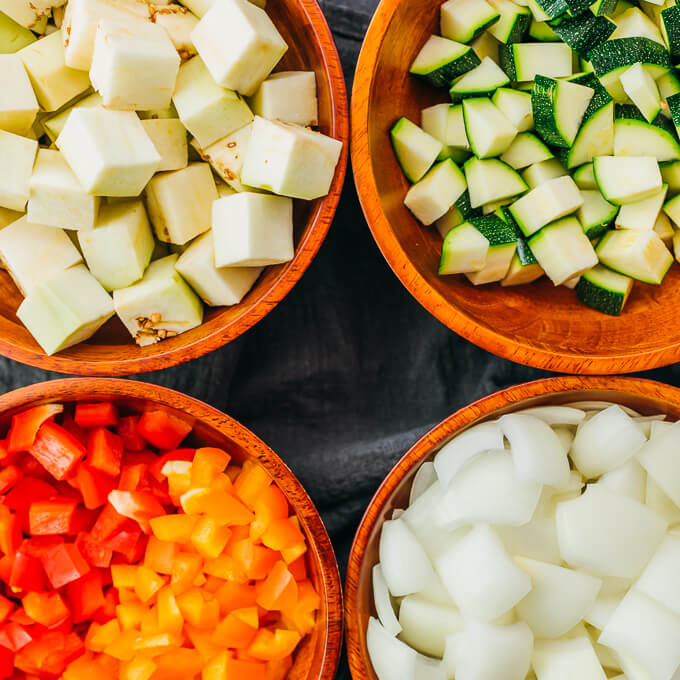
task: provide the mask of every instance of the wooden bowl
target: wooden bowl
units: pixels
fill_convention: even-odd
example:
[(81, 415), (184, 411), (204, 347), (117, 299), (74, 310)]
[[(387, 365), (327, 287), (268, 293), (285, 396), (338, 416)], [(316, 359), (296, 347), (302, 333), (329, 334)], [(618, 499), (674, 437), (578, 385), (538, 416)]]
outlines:
[(316, 0), (277, 0), (266, 9), (290, 47), (276, 70), (311, 70), (316, 73), (319, 109), (319, 130), (343, 142), (344, 146), (328, 196), (312, 201), (295, 201), (294, 215), (296, 248), (294, 259), (283, 265), (268, 267), (242, 302), (232, 307), (206, 308), (204, 324), (175, 337), (144, 348), (138, 347), (116, 316), (90, 340), (48, 357), (17, 318), (16, 311), (23, 298), (5, 271), (0, 272), (0, 355), (44, 369), (77, 375), (127, 375), (161, 369), (197, 358), (235, 339), (260, 320), (282, 300), (300, 278), (315, 256), (328, 231), (340, 197), (347, 163), (349, 130), (345, 82), (337, 50), (329, 28)]
[(170, 389), (136, 381), (106, 378), (85, 379), (66, 379), (40, 383), (13, 391), (0, 396), (0, 433), (5, 433), (15, 412), (40, 403), (112, 400), (122, 410), (140, 411), (150, 406), (163, 408), (192, 424), (194, 429), (190, 437), (198, 443), (220, 447), (229, 452), (234, 460), (241, 462), (247, 459), (257, 460), (269, 473), (286, 496), (298, 518), (308, 543), (308, 564), (311, 578), (320, 596), (321, 606), (313, 632), (304, 639), (296, 651), (294, 663), (287, 680), (333, 680), (341, 653), (343, 624), (342, 591), (337, 562), (327, 532), (316, 508), (301, 484), (284, 462), (257, 436), (232, 418), (198, 400)]
[(407, 507), (411, 483), (421, 463), (432, 459), (438, 450), (456, 434), (475, 423), (497, 418), (506, 413), (533, 406), (554, 405), (583, 400), (600, 400), (617, 402), (635, 409), (644, 415), (665, 414), (672, 420), (680, 419), (680, 389), (645, 379), (618, 377), (609, 378), (568, 376), (545, 379), (527, 383), (500, 391), (477, 401), (457, 411), (422, 437), (392, 469), (372, 499), (360, 524), (353, 543), (348, 563), (345, 588), (345, 616), (346, 638), (350, 669), (354, 680), (377, 680), (368, 656), (365, 633), (369, 617), (376, 616), (372, 595), (371, 570), (378, 561), (378, 544), (382, 524), (390, 518), (394, 509)]
[(389, 265), (413, 296), (440, 321), (465, 338), (491, 352), (520, 363), (560, 372), (589, 374), (622, 373), (654, 368), (680, 360), (680, 326), (676, 321), (676, 291), (680, 281), (680, 268), (674, 267), (660, 288), (637, 283), (621, 318), (609, 317), (580, 304), (574, 292), (562, 287), (556, 288), (545, 278), (532, 285), (504, 289), (497, 284), (475, 287), (463, 276), (437, 276), (442, 240), (435, 227), (423, 227), (402, 204), (408, 185), (392, 151), (388, 133), (395, 121), (402, 115), (419, 124), (421, 108), (447, 100), (447, 94), (408, 74), (409, 66), (429, 35), (437, 32), (440, 2), (416, 0), (382, 0), (369, 28), (358, 63), (352, 95), (352, 163), (358, 194), (367, 220), (376, 241)]

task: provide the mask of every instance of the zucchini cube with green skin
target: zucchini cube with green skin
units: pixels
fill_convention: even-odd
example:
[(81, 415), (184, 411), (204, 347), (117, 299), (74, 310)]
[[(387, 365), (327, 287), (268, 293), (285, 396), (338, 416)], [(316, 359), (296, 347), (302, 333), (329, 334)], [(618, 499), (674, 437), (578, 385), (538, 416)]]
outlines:
[(616, 17), (616, 29), (611, 35), (611, 39), (632, 38), (643, 37), (653, 41), (666, 48), (666, 43), (657, 26), (653, 20), (649, 17), (638, 7), (631, 7)]
[(587, 163), (592, 163), (592, 159), (597, 156), (614, 155), (614, 143), (615, 133), (614, 120), (615, 108), (614, 101), (610, 102), (590, 113), (586, 112), (586, 117), (567, 156), (567, 168), (572, 169)]
[(172, 42), (164, 29), (154, 23), (137, 21), (131, 23), (102, 19), (97, 28), (92, 63), (89, 73), (93, 85), (102, 97), (104, 106), (121, 110), (147, 110), (164, 108), (170, 105), (180, 65), (180, 58)]
[(130, 286), (114, 291), (113, 300), (115, 311), (138, 345), (147, 346), (187, 331), (200, 325), (203, 319), (203, 305), (198, 297), (175, 269), (179, 255), (173, 254), (160, 259), (153, 261), (146, 270), (142, 279)]
[[(450, 157), (453, 151), (448, 143), (450, 122), (451, 114), (450, 116), (451, 104), (443, 103), (431, 106), (421, 110), (421, 126), (423, 130), (442, 143), (443, 147), (437, 159), (438, 160), (443, 160)], [(463, 133), (464, 131), (464, 122), (463, 124)]]
[(216, 0), (191, 33), (191, 37), (197, 50), (217, 84), (237, 91), (246, 96), (252, 96), (261, 84), (269, 75), (288, 49), (287, 44), (265, 11), (246, 0)]
[(140, 194), (160, 164), (161, 158), (136, 114), (129, 111), (116, 111), (99, 107), (87, 108), (74, 108), (56, 141), (57, 146), (86, 190), (93, 195), (116, 197), (134, 197)]
[(292, 200), (284, 197), (252, 193), (238, 193), (218, 200), (213, 203), (212, 231), (214, 247), (214, 258), (216, 267), (257, 267), (283, 263), (293, 259), (294, 253)]
[(489, 57), (485, 57), (478, 66), (465, 74), (454, 80), (449, 90), (450, 97), (453, 102), (457, 103), (468, 97), (479, 95), (490, 95), (497, 89), (510, 84), (510, 80), (503, 70)]
[(167, 118), (169, 119), (152, 119), (142, 120), (142, 126), (149, 137), (160, 156), (161, 160), (157, 170), (158, 172), (178, 170), (188, 166), (188, 149), (186, 129), (179, 119)]
[(451, 81), (456, 78), (473, 69), (480, 64), (480, 58), (471, 47), (462, 43), (439, 36), (433, 35), (426, 42), (411, 65), (409, 73), (426, 78), (433, 86), (444, 88), (450, 87)]
[(469, 222), (489, 241), (489, 248), (486, 255), (484, 266), (478, 272), (466, 273), (466, 277), (475, 285), (480, 285), (502, 281), (508, 272), (512, 259), (517, 249), (517, 236), (513, 228), (503, 220), (493, 215), (479, 218), (470, 218)]
[(511, 0), (488, 0), (489, 4), (500, 14), (499, 20), (488, 28), (489, 33), (502, 43), (507, 44), (521, 41), (529, 29), (532, 19), (532, 15), (529, 9), (521, 4), (517, 4)]
[(564, 176), (549, 180), (533, 189), (510, 206), (509, 210), (524, 235), (530, 236), (541, 229), (546, 225), (574, 212), (583, 204), (583, 199), (577, 186), (570, 176)]
[(24, 47), (36, 41), (36, 36), (28, 29), (16, 22), (4, 13), (0, 11), (0, 54), (12, 54), (17, 52)]
[(650, 284), (661, 284), (673, 261), (673, 257), (655, 231), (621, 229), (611, 231), (604, 235), (597, 247), (597, 254), (602, 264), (622, 274)]
[(611, 225), (619, 211), (619, 206), (614, 205), (605, 200), (599, 190), (596, 189), (592, 190), (581, 190), (581, 195), (583, 202), (577, 213), (577, 216), (587, 237), (591, 239), (596, 238), (606, 231)]
[(548, 277), (557, 286), (581, 275), (598, 263), (598, 258), (590, 241), (584, 233), (579, 220), (572, 216), (561, 219), (543, 228), (529, 239), (529, 245), (532, 252)]
[(49, 13), (49, 8), (41, 8), (39, 2), (34, 3), (27, 0), (3, 0), (2, 7), (2, 11), (15, 22), (24, 27), (39, 32), (43, 22)]
[(554, 155), (550, 149), (536, 136), (528, 132), (517, 134), (517, 136), (509, 148), (500, 156), (501, 160), (509, 165), (516, 170), (522, 169), (530, 165), (552, 159)]
[(36, 141), (31, 139), (8, 132), (0, 129), (0, 157), (2, 161), (2, 170), (0, 170), (0, 207), (22, 212), (24, 211), (29, 197), (29, 185), (38, 145)]
[(467, 138), (474, 154), (480, 159), (498, 156), (506, 152), (518, 134), (518, 130), (488, 98), (479, 97), (464, 100), (462, 105)]
[(483, 269), (490, 245), (487, 238), (469, 222), (465, 222), (451, 229), (450, 229), (443, 242), (441, 259), (438, 274), (447, 275), (476, 272)]
[(25, 295), (46, 278), (59, 271), (66, 269), (82, 262), (82, 257), (64, 230), (32, 223), (25, 216), (0, 230), (0, 258), (20, 291)]
[(664, 204), (668, 189), (668, 185), (663, 185), (660, 191), (650, 197), (634, 203), (631, 203), (621, 206), (615, 221), (617, 228), (635, 229), (644, 230), (653, 230), (659, 215)]
[(253, 115), (247, 104), (235, 91), (223, 88), (216, 84), (200, 57), (196, 56), (184, 63), (180, 68), (175, 91), (173, 95), (173, 101), (181, 121), (202, 147), (206, 147), (253, 121)]
[(261, 117), (306, 126), (314, 126), (318, 124), (318, 108), (316, 78), (314, 71), (284, 71), (270, 75), (260, 86), (250, 101), (253, 112)]
[(60, 151), (49, 149), (39, 149), (30, 182), (30, 196), (27, 209), (27, 217), (33, 223), (73, 230), (94, 228), (100, 201), (99, 197), (93, 196), (85, 190), (73, 172)]
[(97, 93), (93, 93), (82, 98), (72, 105), (68, 105), (43, 120), (43, 128), (50, 139), (54, 142), (62, 130), (71, 112), (75, 108), (93, 108), (102, 105), (102, 97)]
[(50, 355), (89, 339), (114, 313), (111, 297), (89, 272), (84, 265), (80, 264), (71, 268), (59, 271), (40, 283), (31, 290), (17, 310), (17, 316), (46, 353)]
[(522, 172), (522, 178), (527, 184), (529, 188), (533, 189), (553, 179), (570, 175), (563, 165), (555, 158), (532, 164)]
[(618, 205), (623, 205), (636, 202), (652, 196), (661, 190), (663, 184), (657, 160), (652, 157), (610, 156), (595, 157), (593, 167), (596, 181), (603, 196), (611, 203)]
[(673, 239), (675, 232), (670, 220), (662, 211), (658, 216), (654, 226), (654, 230), (659, 236), (666, 246), (671, 250)]
[(620, 81), (623, 88), (626, 93), (643, 115), (647, 121), (651, 123), (661, 111), (661, 97), (655, 81), (642, 65), (638, 62), (626, 70), (620, 77)]
[(215, 266), (213, 235), (207, 232), (194, 240), (180, 256), (175, 266), (177, 270), (208, 306), (231, 306), (239, 303), (252, 287), (263, 271), (262, 267), (223, 267), (219, 268)]
[(34, 122), (39, 109), (38, 103), (29, 79), (20, 57), (14, 54), (0, 54), (0, 89), (3, 93), (3, 97), (0, 101), (0, 129), (19, 135), (24, 135), (28, 133)]
[(440, 27), (442, 36), (459, 42), (466, 43), (470, 41), (490, 26), (499, 21), (500, 15), (491, 5), (484, 0), (448, 0), (440, 7)]
[(579, 300), (588, 306), (609, 315), (620, 316), (633, 287), (633, 279), (613, 271), (599, 264), (582, 275), (576, 289)]
[(300, 126), (271, 121), (256, 116), (253, 124), (251, 138), (247, 148), (241, 173), (242, 182), (247, 186), (270, 191), (283, 196), (311, 200), (328, 194), (342, 150), (342, 142), (320, 133)]
[(672, 220), (676, 228), (680, 228), (680, 196), (676, 196), (670, 200), (663, 205), (663, 210), (666, 215)]
[(656, 125), (650, 124), (644, 121), (626, 118), (618, 118), (614, 123), (614, 156), (654, 156), (658, 162), (667, 162), (680, 159), (680, 144), (672, 132)]
[(578, 187), (582, 190), (599, 190), (594, 176), (593, 163), (591, 162), (581, 166), (574, 172), (572, 176)]
[(414, 183), (420, 180), (432, 166), (443, 150), (443, 143), (432, 136), (403, 116), (393, 127), (390, 132), (391, 142), (399, 163), (406, 177), (410, 182)]
[(150, 16), (148, 4), (143, 0), (69, 0), (62, 25), (62, 34), (65, 53), (66, 66), (86, 72), (90, 70), (94, 48), (97, 28), (99, 23), (102, 19), (109, 19), (129, 23), (139, 20), (148, 21)]
[[(457, 149), (470, 150), (469, 139), (468, 141), (465, 125), (462, 104), (457, 105), (448, 105), (448, 111), (446, 125), (446, 136), (444, 143)], [(422, 115), (429, 109), (423, 109)], [(435, 105), (441, 107), (447, 105)]]
[(537, 131), (545, 142), (552, 145), (567, 148), (571, 147), (579, 131), (585, 113), (595, 93), (592, 88), (568, 81), (562, 81), (537, 75), (534, 80), (532, 95), (532, 103), (534, 122)]
[(500, 66), (512, 81), (521, 82), (533, 81), (537, 75), (553, 78), (560, 78), (572, 75), (573, 71), (573, 63), (572, 52), (568, 45), (561, 43), (517, 43), (510, 45), (500, 45)]
[(465, 177), (463, 173), (450, 158), (436, 165), (417, 183), (410, 188), (403, 202), (416, 218), (426, 225), (430, 225), (443, 216), (467, 188)]
[(153, 17), (153, 22), (164, 29), (181, 58), (185, 61), (198, 54), (191, 38), (191, 33), (200, 20), (185, 7), (173, 4), (156, 6), (152, 5), (151, 10)]
[(534, 124), (531, 93), (523, 92), (509, 88), (503, 87), (496, 90), (492, 97), (492, 101), (497, 108), (507, 117), (520, 132), (524, 132), (533, 129)]
[(39, 103), (44, 110), (49, 112), (54, 111), (88, 89), (90, 85), (88, 74), (69, 67), (65, 63), (64, 48), (60, 32), (56, 32), (24, 48), (18, 53), (25, 67)]
[(141, 200), (130, 200), (102, 206), (95, 229), (78, 232), (78, 241), (89, 270), (106, 290), (110, 291), (126, 287), (141, 279), (150, 261), (154, 246), (154, 239), (145, 208)]
[(661, 10), (661, 20), (662, 32), (665, 33), (671, 56), (675, 58), (680, 56), (680, 7), (674, 5)]
[(465, 163), (464, 169), (470, 198), (470, 204), (472, 208), (477, 208), (483, 205), (513, 197), (526, 191), (528, 186), (515, 170), (498, 159), (483, 159), (472, 158)]
[(192, 145), (198, 152), (203, 160), (209, 162), (215, 172), (229, 185), (239, 191), (244, 189), (240, 182), (241, 172), (252, 132), (253, 125), (252, 123), (219, 140), (208, 147), (201, 149), (196, 140), (192, 140)]
[(171, 172), (157, 174), (149, 183), (146, 189), (145, 196), (150, 219), (157, 237), (161, 241), (179, 245), (183, 245), (195, 237), (211, 228), (212, 204), (218, 197), (215, 181), (208, 163), (191, 163), (186, 168)]
[(508, 287), (529, 284), (539, 279), (544, 275), (544, 271), (538, 263), (528, 264), (523, 264), (518, 254), (515, 253), (512, 259), (506, 275), (500, 283), (501, 287)]

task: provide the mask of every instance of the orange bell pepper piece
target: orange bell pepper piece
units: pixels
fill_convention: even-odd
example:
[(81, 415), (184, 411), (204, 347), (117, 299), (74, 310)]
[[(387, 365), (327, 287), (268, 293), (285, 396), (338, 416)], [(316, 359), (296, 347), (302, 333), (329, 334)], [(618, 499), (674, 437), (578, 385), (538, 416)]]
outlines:
[(186, 591), (192, 587), (195, 580), (200, 573), (203, 566), (203, 561), (199, 554), (191, 553), (180, 553), (175, 558), (172, 565), (170, 586), (173, 592), (176, 596)]
[(259, 626), (257, 608), (246, 608), (248, 609), (235, 610), (228, 614), (219, 624), (211, 637), (211, 641), (215, 644), (230, 648), (243, 649), (247, 648), (255, 638)]
[(256, 501), (260, 494), (273, 482), (267, 471), (259, 464), (254, 461), (248, 460), (244, 462), (241, 471), (234, 483), (234, 490), (236, 495), (250, 508), (254, 508)]
[(130, 631), (140, 627), (143, 617), (146, 611), (146, 607), (141, 602), (128, 602), (126, 603), (117, 605), (115, 609), (117, 618), (122, 631)]
[(293, 660), (292, 655), (273, 661), (269, 661), (266, 663), (265, 680), (285, 680), (289, 672), (293, 665)]
[(204, 516), (198, 520), (191, 535), (191, 542), (195, 549), (204, 557), (208, 559), (215, 558), (221, 554), (228, 542), (232, 532), (227, 526), (219, 523), (213, 518), (209, 516)]
[(292, 654), (301, 639), (300, 634), (296, 631), (287, 630), (278, 628), (273, 632), (265, 628), (258, 631), (253, 641), (247, 650), (249, 655), (254, 658), (265, 661), (273, 661), (282, 659)]
[(262, 540), (263, 544), (273, 550), (279, 551), (291, 548), (305, 541), (304, 536), (296, 525), (288, 519), (279, 519), (271, 522), (262, 536)]
[(280, 519), (287, 519), (289, 512), (289, 508), (288, 503), (284, 495), (275, 483), (271, 483), (254, 501), (255, 518), (250, 527), (250, 536), (252, 540), (256, 540), (262, 537), (272, 521)]
[(226, 664), (226, 676), (228, 680), (265, 680), (265, 664), (257, 661), (244, 660), (228, 658)]
[(153, 535), (149, 537), (144, 557), (144, 566), (158, 573), (168, 575), (172, 574), (178, 551), (178, 547), (176, 543), (169, 541), (163, 541)]
[(311, 581), (306, 580), (298, 583), (298, 600), (292, 609), (283, 610), (282, 614), (283, 618), (289, 627), (296, 630), (303, 636), (309, 634), (314, 628), (316, 621), (316, 612), (320, 607), (320, 598), (315, 589)]
[(144, 565), (141, 565), (136, 568), (136, 573), (134, 589), (137, 596), (141, 602), (145, 603), (151, 600), (155, 595), (165, 584), (165, 579)]
[(198, 520), (198, 516), (183, 514), (172, 514), (157, 517), (150, 520), (150, 525), (154, 536), (162, 541), (185, 543), (189, 541), (194, 528)]
[(219, 616), (219, 605), (216, 599), (206, 600), (204, 593), (198, 588), (192, 588), (176, 597), (177, 604), (184, 619), (193, 626), (200, 629), (208, 629), (216, 627)]
[(249, 539), (245, 539), (240, 541), (230, 543), (227, 552), (231, 556), (239, 563), (249, 579), (258, 580), (265, 578), (279, 559), (280, 555), (276, 552), (260, 545), (256, 545)]
[(292, 575), (283, 561), (279, 561), (274, 566), (265, 580), (256, 584), (256, 598), (257, 604), (267, 610), (286, 610), (294, 607), (298, 597), (298, 589), (297, 584)]
[(131, 589), (135, 588), (137, 569), (136, 565), (119, 564), (111, 565), (111, 574), (113, 585), (118, 589), (124, 588)]
[(85, 639), (85, 647), (90, 650), (96, 652), (102, 652), (118, 638), (121, 632), (120, 626), (117, 619), (113, 619), (101, 625), (94, 622), (91, 624)]
[(206, 574), (237, 583), (246, 583), (248, 580), (245, 569), (239, 560), (229, 555), (222, 554), (217, 558), (205, 561), (204, 570)]
[(221, 449), (210, 447), (204, 447), (196, 450), (192, 463), (191, 478), (191, 486), (195, 488), (209, 486), (221, 472), (225, 470), (229, 463), (231, 456)]
[(70, 613), (59, 593), (54, 592), (52, 593), (28, 592), (22, 601), (23, 606), (26, 613), (32, 620), (47, 627), (51, 627), (66, 619)]
[(184, 619), (178, 605), (173, 592), (169, 586), (165, 586), (157, 593), (156, 605), (159, 631), (177, 634), (181, 634), (184, 624)]
[(204, 662), (206, 662), (212, 659), (223, 651), (223, 647), (214, 643), (211, 641), (212, 631), (202, 630), (195, 628), (188, 624), (183, 629), (194, 648), (197, 650)]
[(120, 667), (119, 680), (148, 680), (153, 674), (157, 667), (156, 663), (150, 658), (142, 656), (136, 656), (128, 661), (122, 663)]
[(155, 658), (155, 662), (157, 665), (155, 676), (158, 680), (189, 680), (200, 673), (203, 666), (203, 662), (197, 651), (193, 649), (181, 648), (171, 649)]
[(240, 500), (221, 489), (205, 488), (192, 488), (180, 497), (182, 507), (187, 514), (205, 514), (226, 525), (247, 525), (253, 520), (253, 514)]
[(245, 583), (241, 584), (229, 581), (227, 581), (216, 591), (215, 596), (220, 606), (220, 613), (224, 615), (236, 609), (240, 609), (256, 605), (256, 595), (255, 586)]
[(112, 657), (120, 661), (127, 661), (135, 657), (134, 644), (141, 635), (137, 630), (131, 629), (129, 630), (124, 630), (104, 649), (104, 654)]

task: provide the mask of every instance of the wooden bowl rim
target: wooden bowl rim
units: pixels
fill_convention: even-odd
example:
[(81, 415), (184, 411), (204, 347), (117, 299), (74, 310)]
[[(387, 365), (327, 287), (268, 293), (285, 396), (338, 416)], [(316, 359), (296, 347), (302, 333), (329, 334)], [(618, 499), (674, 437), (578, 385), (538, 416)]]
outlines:
[(437, 447), (460, 430), (484, 418), (501, 408), (517, 409), (527, 400), (539, 397), (564, 395), (573, 392), (596, 391), (617, 393), (626, 393), (631, 396), (653, 397), (658, 400), (674, 404), (680, 411), (680, 388), (644, 378), (617, 376), (558, 376), (527, 382), (500, 390), (460, 408), (421, 437), (392, 468), (370, 501), (359, 525), (352, 544), (345, 579), (345, 629), (347, 653), (351, 673), (354, 680), (370, 680), (375, 676), (367, 672), (360, 642), (365, 635), (358, 622), (358, 602), (361, 568), (369, 539), (385, 505), (404, 478)]
[(378, 60), (388, 27), (402, 0), (381, 0), (369, 26), (358, 60), (351, 97), (351, 156), (353, 175), (358, 195), (367, 223), (382, 254), (397, 277), (416, 300), (437, 319), (462, 337), (488, 351), (521, 364), (557, 372), (593, 375), (635, 372), (665, 366), (680, 360), (680, 345), (668, 346), (652, 350), (639, 351), (634, 348), (611, 356), (593, 356), (564, 350), (552, 351), (509, 337), (475, 321), (463, 310), (448, 300), (426, 280), (414, 264), (396, 236), (382, 207), (369, 147), (369, 104), (373, 90)]
[(287, 465), (269, 446), (250, 430), (233, 418), (200, 400), (172, 389), (145, 382), (114, 378), (68, 378), (37, 383), (8, 392), (0, 396), (0, 413), (24, 407), (38, 401), (71, 401), (112, 398), (128, 398), (144, 400), (182, 411), (220, 433), (253, 456), (279, 484), (307, 532), (310, 544), (319, 562), (319, 575), (326, 601), (326, 629), (324, 655), (318, 680), (332, 680), (335, 676), (341, 655), (343, 632), (343, 607), (342, 586), (337, 559), (325, 526), (317, 509), (301, 483)]
[(168, 350), (162, 341), (153, 346), (156, 351), (150, 355), (115, 360), (103, 359), (83, 359), (76, 356), (45, 355), (43, 351), (29, 349), (8, 339), (0, 337), (0, 354), (21, 363), (56, 372), (85, 376), (130, 375), (158, 370), (181, 364), (209, 353), (236, 339), (261, 320), (281, 302), (302, 276), (313, 260), (327, 235), (342, 193), (349, 153), (349, 115), (345, 80), (339, 55), (330, 29), (317, 0), (294, 0), (305, 14), (311, 29), (309, 37), (317, 43), (321, 57), (320, 67), (328, 81), (331, 113), (329, 135), (342, 142), (343, 146), (329, 193), (320, 199), (308, 222), (305, 236), (298, 244), (293, 259), (286, 264), (283, 271), (262, 294), (249, 312), (187, 344), (180, 344)]

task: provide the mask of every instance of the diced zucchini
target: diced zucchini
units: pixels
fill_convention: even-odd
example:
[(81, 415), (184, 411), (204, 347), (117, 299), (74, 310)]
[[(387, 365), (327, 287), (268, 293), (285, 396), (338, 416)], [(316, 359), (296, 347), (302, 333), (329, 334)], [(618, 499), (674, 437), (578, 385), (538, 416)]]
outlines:
[(508, 165), (497, 159), (482, 160), (473, 157), (466, 162), (464, 168), (472, 208), (477, 208), (485, 204), (501, 200), (515, 196), (524, 192), (529, 188), (517, 172)]
[(553, 179), (538, 186), (512, 204), (509, 210), (524, 235), (530, 236), (548, 224), (574, 212), (583, 204), (583, 197), (570, 175)]
[(517, 224), (508, 206), (499, 208), (497, 215), (503, 219), (511, 226), (517, 237), (517, 255), (522, 265), (526, 266), (538, 263), (529, 246), (528, 241)]
[(581, 196), (584, 202), (578, 210), (577, 215), (584, 232), (589, 239), (593, 239), (600, 236), (607, 230), (614, 220), (619, 211), (619, 207), (608, 202), (602, 195), (598, 189), (593, 190), (581, 190)]
[(479, 158), (487, 158), (502, 155), (510, 146), (519, 132), (515, 127), (488, 98), (471, 98), (463, 101), (462, 105), (467, 139), (474, 154)]
[(672, 248), (672, 244), (675, 233), (671, 222), (664, 212), (660, 212), (654, 226), (654, 230), (659, 236), (666, 246), (670, 249)]
[(615, 11), (617, 7), (618, 0), (596, 0), (590, 7), (592, 13), (596, 16), (607, 16), (612, 15)]
[(443, 104), (439, 104), (426, 108), (421, 111), (421, 127), (425, 132), (441, 142), (443, 146), (437, 160), (443, 160), (451, 156), (451, 150), (447, 142), (450, 104)]
[(616, 25), (604, 16), (595, 16), (590, 12), (585, 12), (579, 15), (566, 18), (552, 28), (558, 37), (580, 56), (587, 59), (591, 50), (598, 45), (609, 38), (616, 29)]
[(680, 134), (680, 113), (680, 93), (671, 95), (667, 99), (667, 104), (676, 132)]
[(450, 88), (449, 93), (452, 101), (456, 103), (469, 96), (488, 95), (492, 93), (498, 88), (509, 84), (510, 80), (503, 70), (491, 59), (491, 58), (486, 57), (478, 66), (454, 81)]
[(573, 178), (577, 185), (582, 190), (593, 190), (597, 189), (597, 184), (595, 180), (593, 168), (593, 162), (582, 165), (573, 172)]
[(673, 95), (680, 94), (680, 81), (673, 70), (669, 70), (656, 80), (656, 84), (658, 88), (662, 103), (661, 113), (668, 118), (672, 117), (668, 102), (668, 99)]
[(592, 162), (593, 157), (611, 155), (614, 151), (614, 113), (615, 109), (614, 102), (610, 102), (589, 115), (585, 118), (570, 150), (567, 157), (567, 167), (571, 169)]
[(556, 19), (569, 11), (570, 7), (566, 0), (536, 0), (537, 4), (549, 19)]
[(470, 200), (470, 195), (468, 189), (461, 194), (461, 196), (456, 200), (455, 205), (458, 209), (465, 220), (466, 220), (472, 217), (477, 217), (481, 215), (479, 208), (472, 208)]
[(496, 90), (491, 98), (493, 102), (513, 124), (520, 132), (528, 131), (534, 127), (531, 93), (503, 87)]
[(680, 196), (676, 196), (670, 200), (663, 206), (663, 210), (666, 215), (672, 220), (676, 227), (680, 227)]
[(495, 9), (484, 0), (448, 0), (440, 7), (440, 26), (442, 36), (459, 42), (468, 43), (490, 26), (499, 21), (500, 15)]
[(410, 68), (410, 73), (424, 77), (432, 84), (437, 87), (448, 87), (453, 79), (473, 69), (479, 64), (480, 60), (471, 47), (439, 36), (431, 36), (417, 55)]
[(536, 22), (546, 22), (550, 21), (551, 17), (549, 17), (539, 4), (539, 0), (526, 0), (525, 4), (530, 10)]
[(550, 159), (539, 163), (535, 163), (522, 172), (522, 177), (528, 185), (532, 189), (552, 179), (569, 175), (568, 172), (557, 159)]
[(480, 271), (484, 266), (489, 248), (489, 241), (469, 222), (465, 222), (449, 231), (443, 242), (441, 259), (438, 274), (447, 275)]
[(659, 91), (655, 81), (639, 62), (629, 68), (621, 74), (620, 79), (621, 84), (625, 92), (643, 115), (647, 121), (651, 123), (661, 111), (661, 99)]
[(620, 315), (633, 287), (633, 279), (629, 277), (613, 271), (599, 264), (583, 274), (576, 289), (578, 298), (586, 305), (603, 313), (615, 316)]
[(634, 229), (641, 230), (653, 230), (658, 217), (661, 211), (667, 194), (668, 186), (664, 184), (660, 191), (649, 197), (640, 201), (622, 206), (617, 216), (615, 223), (618, 228)]
[(559, 42), (560, 38), (548, 22), (532, 20), (529, 30), (529, 36), (537, 41), (544, 42)]
[(446, 142), (449, 146), (466, 150), (470, 149), (466, 131), (462, 104), (457, 105), (448, 105), (447, 135)]
[(550, 150), (540, 139), (530, 132), (519, 133), (505, 153), (501, 156), (501, 160), (509, 165), (516, 170), (525, 168), (530, 165), (554, 158), (554, 154)]
[(555, 285), (560, 285), (571, 279), (579, 276), (597, 264), (597, 256), (590, 241), (584, 233), (578, 220), (574, 217), (567, 217), (545, 227), (531, 237), (529, 243), (531, 249), (537, 260), (547, 275)]
[(631, 7), (615, 18), (616, 30), (612, 35), (610, 39), (631, 38), (644, 37), (661, 45), (665, 48), (665, 42), (659, 30), (653, 21), (642, 12), (639, 7)]
[(474, 285), (478, 285), (500, 281), (504, 278), (509, 268), (512, 258), (516, 251), (517, 245), (517, 238), (513, 228), (501, 219), (493, 215), (479, 218), (471, 218), (470, 223), (489, 241), (489, 247), (483, 268), (477, 272), (466, 273), (467, 277)]
[(448, 159), (436, 165), (418, 182), (410, 188), (404, 200), (406, 207), (425, 225), (431, 224), (443, 216), (466, 189), (466, 182), (463, 173), (452, 160)]
[(509, 0), (488, 0), (490, 5), (492, 5), (500, 15), (500, 19), (495, 23), (489, 27), (487, 32), (494, 36), (500, 42), (506, 44), (519, 42), (523, 39), (529, 28), (532, 18), (530, 10)]
[(666, 9), (662, 10), (661, 15), (662, 29), (665, 33), (670, 52), (672, 57), (676, 58), (680, 56), (680, 6), (675, 5)]
[(671, 161), (680, 159), (680, 145), (674, 135), (663, 128), (643, 121), (626, 118), (616, 118), (614, 125), (614, 155), (619, 156), (647, 156), (656, 158), (658, 162)]
[(0, 11), (0, 54), (9, 54), (18, 52), (22, 48), (35, 42), (37, 38), (30, 30), (21, 25), (5, 14)]
[(660, 190), (662, 186), (661, 174), (657, 160), (653, 157), (627, 157), (603, 156), (594, 158), (594, 173), (598, 187), (603, 195), (608, 201), (617, 205), (623, 205), (636, 202), (652, 196)]
[(501, 286), (507, 287), (531, 283), (542, 277), (544, 273), (542, 268), (538, 263), (530, 264), (522, 264), (519, 257), (518, 253), (514, 253), (508, 270), (505, 277), (501, 282)]
[(622, 274), (650, 284), (660, 284), (663, 280), (673, 261), (673, 257), (659, 237), (654, 231), (625, 230), (612, 230), (603, 236), (597, 247), (597, 254), (602, 264)]
[(680, 193), (680, 161), (673, 161), (671, 162), (665, 162), (659, 164), (663, 182), (669, 186), (668, 195), (673, 196)]
[(434, 223), (442, 238), (446, 238), (450, 230), (466, 221), (465, 220), (457, 206), (454, 204), (444, 215)]
[(407, 179), (414, 183), (420, 180), (432, 166), (443, 149), (443, 144), (406, 118), (401, 118), (392, 128), (390, 134), (393, 147), (399, 163)]
[(532, 106), (536, 130), (546, 143), (556, 146), (565, 147), (571, 147), (577, 135), (584, 115), (594, 94), (594, 90), (590, 87), (567, 81), (562, 81), (537, 75), (534, 81), (532, 96)]
[(572, 52), (568, 45), (561, 43), (518, 43), (510, 45), (501, 45), (499, 50), (501, 66), (511, 80), (520, 82), (533, 81), (536, 75), (542, 75), (547, 77), (558, 78), (572, 75), (573, 69)]
[(499, 59), (499, 43), (488, 31), (484, 31), (471, 42), (470, 45), (480, 60), (481, 60), (487, 57), (498, 63)]

